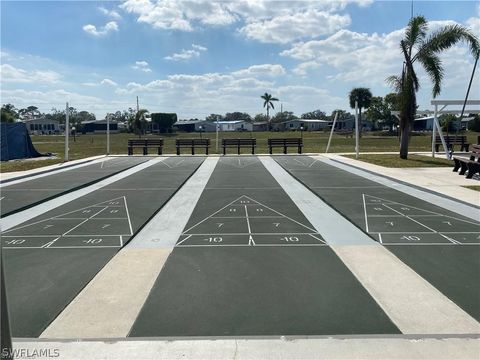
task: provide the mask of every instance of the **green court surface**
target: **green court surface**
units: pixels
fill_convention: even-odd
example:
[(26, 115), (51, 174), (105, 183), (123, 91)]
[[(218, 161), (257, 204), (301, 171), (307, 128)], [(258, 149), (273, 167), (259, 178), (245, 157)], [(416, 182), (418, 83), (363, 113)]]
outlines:
[(480, 221), (460, 215), (425, 201), (306, 156), (295, 156), (291, 157), (275, 157), (276, 161), (297, 179), (304, 184), (323, 200), (377, 241), (383, 245), (476, 319), (480, 319)]
[(170, 158), (68, 203), (16, 227), (3, 232), (1, 238), (4, 255), (8, 300), (11, 316), (12, 334), (16, 337), (38, 337), (42, 332), (96, 274), (167, 201), (201, 164), (203, 158), (176, 159)]

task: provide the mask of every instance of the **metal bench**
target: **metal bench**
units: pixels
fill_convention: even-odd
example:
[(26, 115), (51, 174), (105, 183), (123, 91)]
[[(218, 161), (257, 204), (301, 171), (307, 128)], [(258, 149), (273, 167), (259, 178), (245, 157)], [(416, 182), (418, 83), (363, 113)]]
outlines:
[(143, 155), (148, 155), (148, 148), (157, 148), (157, 153), (158, 155), (162, 155), (162, 151), (164, 143), (164, 140), (160, 138), (161, 139), (129, 139), (128, 142), (128, 155), (133, 155), (133, 149), (136, 148), (143, 148)]
[[(468, 152), (469, 150), (469, 145), (470, 145), (467, 141), (467, 137), (464, 135), (455, 136), (451, 136), (447, 135), (448, 136), (444, 136), (444, 139), (446, 144), (449, 151), (453, 151), (453, 145), (460, 145), (460, 151), (463, 151)], [(437, 135), (435, 138), (435, 151), (439, 153), (439, 146), (442, 145), (441, 138)]]
[(273, 147), (282, 147), (284, 152), (282, 153), (287, 154), (287, 148), (290, 147), (297, 147), (297, 150), (300, 155), (302, 153), (303, 141), (301, 138), (269, 138), (268, 140), (269, 152), (271, 155), (273, 152)]
[(177, 139), (176, 142), (176, 149), (177, 155), (180, 155), (181, 148), (190, 148), (191, 150), (191, 154), (195, 156), (195, 149), (200, 147), (201, 148), (205, 147), (205, 151), (206, 155), (208, 155), (210, 143), (210, 139), (206, 138), (208, 139)]
[(466, 178), (472, 178), (474, 174), (479, 173), (480, 171), (480, 145), (473, 145), (473, 147), (469, 158), (461, 157), (453, 157), (454, 162), (454, 166), (453, 171), (456, 172), (460, 169), (459, 175), (465, 175), (466, 172)]
[(251, 148), (251, 151), (252, 155), (255, 154), (256, 140), (257, 139), (249, 138), (241, 138), (237, 139), (222, 139), (223, 153), (223, 155), (226, 155), (226, 148), (229, 147), (233, 147), (237, 148), (237, 152), (239, 156), (240, 154), (240, 150), (242, 147), (246, 147)]

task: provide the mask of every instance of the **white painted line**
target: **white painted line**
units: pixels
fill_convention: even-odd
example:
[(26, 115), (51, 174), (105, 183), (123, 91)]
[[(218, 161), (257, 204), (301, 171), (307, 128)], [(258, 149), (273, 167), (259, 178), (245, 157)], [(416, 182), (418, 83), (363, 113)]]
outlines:
[(431, 334), (480, 333), (480, 324), (473, 318), (405, 264), (379, 243), (375, 241), (327, 205), (303, 185), (291, 176), (277, 163), (269, 157), (264, 157), (261, 161), (295, 203), (343, 262), (401, 331), (405, 334)]
[(365, 198), (365, 194), (362, 194), (363, 203), (365, 219), (366, 231), (367, 232), (369, 232), (368, 219), (368, 217), (366, 207)]
[(128, 220), (130, 231), (130, 235), (133, 235), (133, 230), (130, 217), (129, 211), (127, 203), (126, 198), (127, 197), (123, 196), (124, 201), (124, 205), (125, 207)]
[(382, 234), (380, 233), (378, 234), (379, 238), (379, 241), (382, 245), (383, 243), (382, 238)]
[(193, 235), (188, 235), (186, 238), (176, 244), (176, 246), (177, 246), (183, 243), (191, 237)]
[(31, 219), (41, 215), (57, 207), (73, 201), (94, 191), (102, 188), (115, 182), (123, 179), (138, 172), (158, 163), (159, 162), (165, 160), (163, 159), (153, 159), (140, 164), (119, 173), (108, 178), (86, 187), (69, 193), (48, 201), (46, 201), (36, 206), (0, 219), (0, 229), (4, 231), (8, 230)]

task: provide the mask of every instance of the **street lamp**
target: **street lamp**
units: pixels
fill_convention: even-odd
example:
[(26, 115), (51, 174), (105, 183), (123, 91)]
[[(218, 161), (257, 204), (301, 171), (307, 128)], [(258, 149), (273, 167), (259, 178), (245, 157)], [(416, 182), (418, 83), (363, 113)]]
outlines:
[(301, 136), (302, 142), (303, 144), (303, 132), (304, 128), (302, 124), (300, 127), (301, 132)]
[(202, 134), (203, 126), (201, 125), (199, 125), (200, 139), (202, 139)]
[(74, 125), (72, 128), (73, 138), (74, 136), (74, 142), (76, 142), (76, 128)]

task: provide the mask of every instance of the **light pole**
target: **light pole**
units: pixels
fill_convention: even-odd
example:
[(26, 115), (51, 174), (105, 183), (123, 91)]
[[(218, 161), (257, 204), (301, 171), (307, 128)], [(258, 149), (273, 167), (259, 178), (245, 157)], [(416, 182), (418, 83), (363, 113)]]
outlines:
[(72, 128), (73, 138), (74, 136), (74, 142), (76, 142), (76, 128), (74, 125)]
[(304, 128), (302, 124), (300, 127), (301, 133), (301, 137), (302, 143), (303, 145), (303, 132)]
[(202, 125), (199, 125), (200, 139), (202, 139), (202, 132), (203, 128)]

